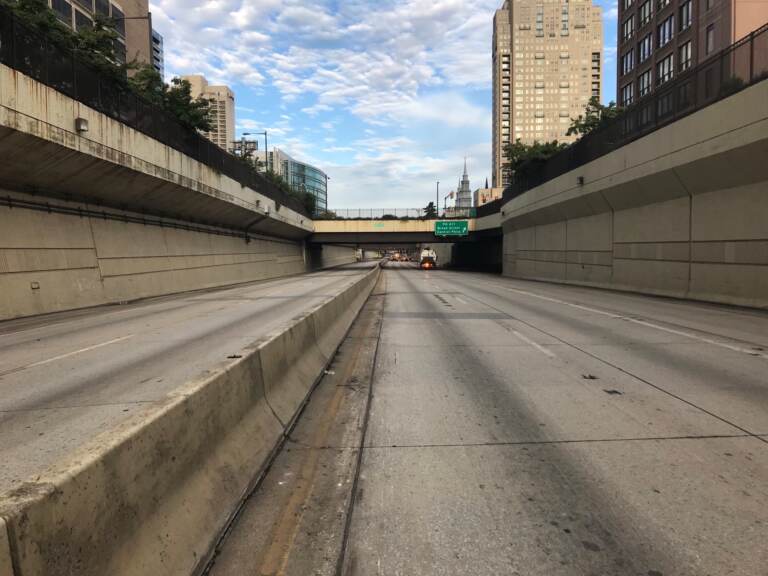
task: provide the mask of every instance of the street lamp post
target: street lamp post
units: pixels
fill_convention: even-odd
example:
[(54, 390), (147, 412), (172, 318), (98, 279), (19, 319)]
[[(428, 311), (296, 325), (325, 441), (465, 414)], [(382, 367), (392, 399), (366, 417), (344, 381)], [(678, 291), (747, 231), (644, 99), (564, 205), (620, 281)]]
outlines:
[(435, 209), (436, 217), (439, 217), (439, 186), (440, 182), (438, 181), (437, 180), (436, 187), (436, 200)]

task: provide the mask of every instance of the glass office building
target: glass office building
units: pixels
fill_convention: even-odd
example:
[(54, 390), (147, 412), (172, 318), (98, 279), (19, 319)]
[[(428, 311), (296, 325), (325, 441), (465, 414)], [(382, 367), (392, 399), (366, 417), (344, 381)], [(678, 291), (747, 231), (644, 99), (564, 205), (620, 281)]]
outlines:
[(327, 211), (327, 177), (325, 173), (311, 165), (300, 162), (291, 159), (283, 161), (282, 173), (292, 189), (296, 191), (309, 193), (315, 197), (315, 214), (319, 214)]
[[(323, 171), (309, 164), (295, 160), (283, 151), (277, 148), (268, 153), (268, 167), (281, 176), (295, 192), (306, 192), (315, 197), (315, 215), (323, 213), (327, 210), (327, 189), (328, 177)], [(267, 168), (264, 151), (259, 150), (254, 153), (254, 157), (259, 160), (263, 169)]]

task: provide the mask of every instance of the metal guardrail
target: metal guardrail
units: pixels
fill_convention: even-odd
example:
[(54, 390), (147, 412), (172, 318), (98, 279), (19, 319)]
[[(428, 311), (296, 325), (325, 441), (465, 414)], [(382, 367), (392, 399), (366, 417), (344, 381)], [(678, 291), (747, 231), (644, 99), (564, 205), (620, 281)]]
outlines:
[(424, 220), (447, 219), (467, 219), (476, 217), (476, 208), (447, 208), (441, 211), (435, 216), (427, 218), (423, 209), (415, 208), (402, 209), (388, 208), (361, 208), (359, 209), (343, 209), (329, 210), (314, 217), (314, 220)]
[(85, 54), (57, 44), (40, 34), (26, 27), (8, 8), (0, 6), (0, 63), (20, 72), (200, 162), (281, 204), (310, 218), (309, 213), (300, 201), (284, 193), (235, 156), (223, 150), (195, 131), (185, 126), (169, 113), (146, 101), (131, 90), (117, 72), (113, 75), (99, 67)]
[(624, 146), (677, 120), (731, 95), (768, 77), (768, 23), (732, 45), (693, 68), (681, 73), (673, 80), (656, 87), (651, 93), (625, 109), (621, 115), (606, 125), (585, 136), (544, 163), (534, 172), (523, 177), (517, 176), (511, 185), (506, 188), (503, 195), (504, 202), (521, 195), (527, 191)]

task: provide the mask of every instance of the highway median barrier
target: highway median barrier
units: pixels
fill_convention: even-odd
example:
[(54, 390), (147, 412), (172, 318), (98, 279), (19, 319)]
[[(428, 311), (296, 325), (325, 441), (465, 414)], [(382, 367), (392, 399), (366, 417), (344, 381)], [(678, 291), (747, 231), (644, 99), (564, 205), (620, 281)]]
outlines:
[(239, 359), (174, 391), (160, 406), (153, 405), (116, 428), (101, 435), (71, 457), (34, 480), (0, 496), (0, 576), (122, 576), (169, 575), (188, 576), (201, 570), (241, 500), (251, 491), (272, 458), (376, 282), (380, 269), (374, 268), (339, 293), (269, 337), (245, 349)]

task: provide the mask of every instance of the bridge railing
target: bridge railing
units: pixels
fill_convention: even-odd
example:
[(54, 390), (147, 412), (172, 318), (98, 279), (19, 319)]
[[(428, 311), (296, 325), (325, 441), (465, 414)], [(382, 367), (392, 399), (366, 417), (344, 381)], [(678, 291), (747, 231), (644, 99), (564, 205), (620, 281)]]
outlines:
[(0, 5), (0, 63), (20, 72), (172, 148), (299, 213), (310, 216), (300, 200), (285, 194), (237, 157), (223, 150), (194, 130), (183, 125), (168, 112), (148, 102), (130, 89), (125, 76), (118, 68), (111, 69), (106, 63), (100, 64), (87, 54), (62, 45), (24, 25), (9, 8)]
[(504, 202), (521, 195), (527, 191), (624, 146), (679, 119), (731, 95), (768, 77), (768, 23), (697, 66), (677, 74), (676, 78), (661, 85), (656, 85), (654, 91), (622, 110), (620, 116), (582, 138), (525, 175), (513, 175), (513, 182), (505, 190), (503, 196)]
[(437, 214), (426, 215), (424, 209), (414, 208), (369, 208), (328, 210), (315, 216), (314, 220), (424, 220), (447, 219), (468, 219), (476, 217), (476, 208), (449, 208), (441, 209)]

